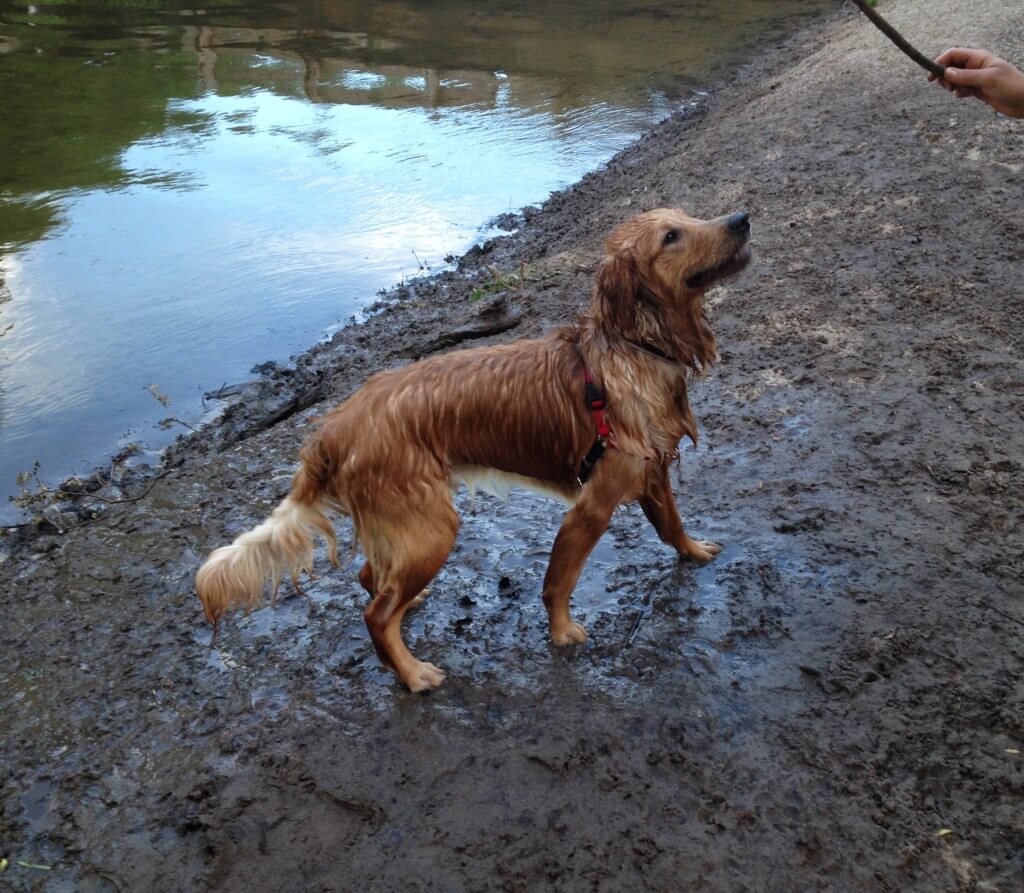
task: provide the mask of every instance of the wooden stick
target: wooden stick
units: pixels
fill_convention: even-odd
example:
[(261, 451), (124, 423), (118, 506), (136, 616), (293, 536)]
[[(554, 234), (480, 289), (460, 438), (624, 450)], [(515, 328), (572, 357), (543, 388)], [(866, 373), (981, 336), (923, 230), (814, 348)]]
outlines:
[(871, 21), (878, 28), (903, 52), (916, 63), (940, 79), (944, 78), (946, 66), (938, 64), (927, 58), (902, 37), (903, 36), (864, 0), (852, 0), (858, 7)]

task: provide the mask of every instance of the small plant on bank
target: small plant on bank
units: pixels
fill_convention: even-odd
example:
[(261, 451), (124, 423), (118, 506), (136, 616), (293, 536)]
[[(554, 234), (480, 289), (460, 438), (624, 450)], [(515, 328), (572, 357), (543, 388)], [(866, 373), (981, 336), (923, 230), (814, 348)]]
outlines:
[[(171, 401), (169, 397), (161, 391), (156, 383), (146, 384), (146, 390), (165, 408), (169, 408)], [(167, 430), (176, 424), (184, 427), (195, 432), (195, 427), (177, 417), (172, 416), (161, 420), (156, 426), (162, 430)]]
[(530, 269), (523, 262), (517, 272), (513, 271), (505, 272), (492, 265), (486, 267), (491, 276), (491, 280), (473, 289), (470, 294), (470, 300), (475, 302), (487, 296), (508, 290), (520, 290), (524, 283), (551, 278), (559, 274), (554, 271), (538, 272)]
[[(88, 478), (70, 477), (57, 486), (50, 486), (38, 476), (42, 464), (37, 458), (29, 470), (18, 473), (15, 479), (20, 492), (9, 497), (9, 501), (18, 508), (31, 514), (31, 523), (38, 525), (47, 523), (61, 533), (98, 519), (102, 513), (94, 504), (112, 505), (134, 503), (148, 494), (156, 483), (166, 475), (166, 471), (156, 474), (143, 492), (137, 496), (127, 497), (119, 494), (123, 485), (121, 463), (143, 451), (137, 443), (131, 443), (112, 460), (106, 473), (98, 470)], [(103, 494), (108, 487), (115, 487), (116, 497)], [(1, 531), (15, 528), (0, 528)]]
[(18, 495), (9, 497), (10, 502), (20, 509), (27, 511), (36, 508), (44, 507), (53, 501), (54, 490), (41, 480), (38, 475), (41, 465), (38, 459), (33, 462), (31, 470), (19, 472), (15, 478), (16, 485), (21, 489)]

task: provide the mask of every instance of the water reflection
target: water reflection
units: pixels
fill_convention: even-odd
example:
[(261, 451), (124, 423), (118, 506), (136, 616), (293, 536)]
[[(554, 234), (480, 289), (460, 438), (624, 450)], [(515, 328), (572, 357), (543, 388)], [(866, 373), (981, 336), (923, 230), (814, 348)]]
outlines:
[[(684, 2), (665, 9), (630, 2), (375, 2), (231, 3), (203, 10), (150, 0), (25, 5), (0, 2), (0, 497), (15, 491), (14, 475), (39, 459), (50, 481), (90, 466), (129, 440), (159, 448), (172, 434), (155, 426), (167, 414), (193, 420), (202, 409), (202, 392), (244, 377), (254, 361), (285, 358), (341, 323), (385, 286), (469, 245), (489, 217), (542, 199), (609, 157), (693, 89), (738, 60), (755, 39), (771, 36), (828, 0)], [(145, 385), (154, 384), (172, 400), (170, 412), (153, 400)]]

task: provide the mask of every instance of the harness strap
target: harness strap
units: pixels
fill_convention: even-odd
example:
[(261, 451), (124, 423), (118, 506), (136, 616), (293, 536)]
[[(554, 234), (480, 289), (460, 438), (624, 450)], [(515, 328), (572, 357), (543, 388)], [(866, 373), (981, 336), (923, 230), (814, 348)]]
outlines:
[(629, 344), (654, 356), (662, 360), (673, 363), (677, 363), (681, 362), (677, 358), (666, 353), (655, 346), (645, 341), (640, 342), (629, 339), (625, 339)]
[(594, 420), (598, 436), (602, 438), (608, 438), (612, 436), (612, 430), (604, 415), (607, 403), (605, 395), (595, 384), (589, 368), (584, 364), (585, 391), (587, 402)]
[(598, 461), (605, 452), (606, 446), (602, 439), (598, 437), (582, 461), (577, 476), (578, 483), (582, 486), (587, 481)]
[(581, 487), (589, 478), (596, 464), (607, 448), (616, 448), (614, 433), (604, 414), (607, 405), (606, 396), (597, 386), (585, 361), (583, 363), (586, 401), (594, 421), (597, 437), (582, 462), (576, 478)]

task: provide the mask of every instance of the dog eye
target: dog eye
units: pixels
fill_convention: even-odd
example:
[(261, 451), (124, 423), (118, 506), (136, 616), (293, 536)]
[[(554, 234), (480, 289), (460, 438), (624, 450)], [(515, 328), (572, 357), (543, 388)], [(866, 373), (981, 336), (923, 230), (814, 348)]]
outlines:
[(664, 244), (670, 244), (675, 242), (679, 239), (680, 235), (680, 231), (674, 229), (668, 231), (664, 237)]

